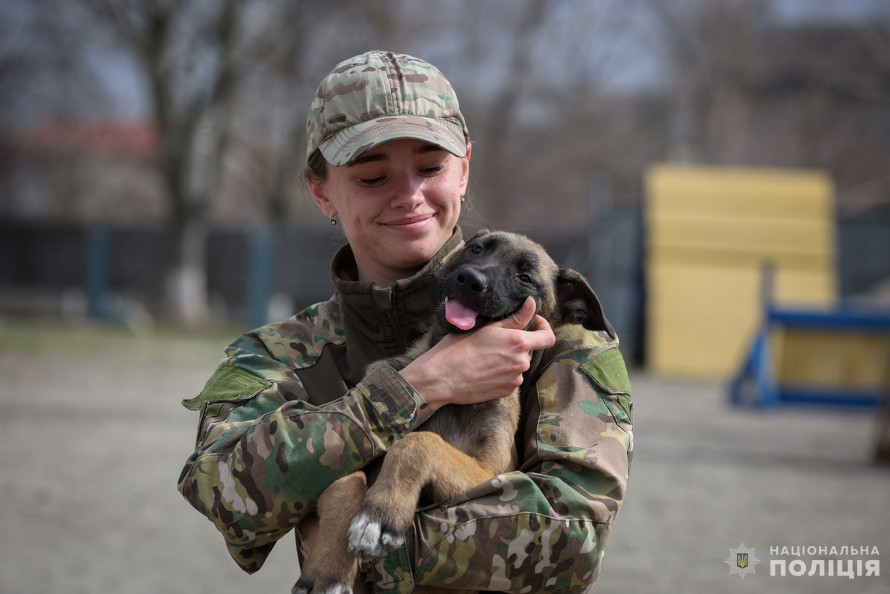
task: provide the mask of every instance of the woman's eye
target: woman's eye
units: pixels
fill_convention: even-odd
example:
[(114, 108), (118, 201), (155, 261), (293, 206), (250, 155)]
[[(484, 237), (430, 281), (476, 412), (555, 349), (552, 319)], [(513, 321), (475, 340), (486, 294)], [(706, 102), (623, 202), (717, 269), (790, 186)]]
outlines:
[(361, 184), (365, 186), (373, 186), (380, 185), (385, 180), (385, 176), (377, 176), (379, 177), (367, 178), (359, 178), (358, 181)]
[(445, 165), (446, 164), (442, 163), (435, 166), (420, 169), (420, 173), (423, 175), (434, 175), (441, 172), (445, 170)]

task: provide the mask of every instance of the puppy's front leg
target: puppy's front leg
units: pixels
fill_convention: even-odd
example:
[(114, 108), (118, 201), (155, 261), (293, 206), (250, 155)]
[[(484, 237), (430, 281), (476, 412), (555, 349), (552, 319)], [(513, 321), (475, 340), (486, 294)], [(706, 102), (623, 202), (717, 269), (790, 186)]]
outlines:
[(491, 473), (482, 468), (476, 460), (453, 447), (436, 434), (428, 431), (419, 431), (409, 434), (396, 443), (386, 455), (379, 477), (368, 491), (348, 530), (349, 549), (357, 558), (370, 560), (381, 557), (404, 543), (404, 534), (410, 526), (423, 486), (430, 485), (435, 501), (445, 501), (491, 478)]
[(347, 532), (350, 520), (356, 512), (367, 490), (366, 478), (363, 472), (355, 472), (334, 482), (320, 496), (317, 508), (319, 523), (317, 540), (302, 569), (300, 578), (292, 590), (292, 594), (353, 594), (357, 570), (357, 560), (347, 551)]

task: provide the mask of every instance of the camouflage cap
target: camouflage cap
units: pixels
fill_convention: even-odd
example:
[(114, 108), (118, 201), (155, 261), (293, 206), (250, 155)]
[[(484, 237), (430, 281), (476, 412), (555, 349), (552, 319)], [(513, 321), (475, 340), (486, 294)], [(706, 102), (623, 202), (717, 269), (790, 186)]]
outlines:
[(459, 157), (466, 157), (469, 134), (455, 94), (449, 82), (435, 66), (412, 56), (381, 51), (371, 51), (341, 62), (322, 81), (310, 108), (307, 123), (307, 161), (318, 148), (329, 163), (338, 166), (344, 165), (367, 150), (384, 142), (400, 138), (413, 138), (428, 141)]

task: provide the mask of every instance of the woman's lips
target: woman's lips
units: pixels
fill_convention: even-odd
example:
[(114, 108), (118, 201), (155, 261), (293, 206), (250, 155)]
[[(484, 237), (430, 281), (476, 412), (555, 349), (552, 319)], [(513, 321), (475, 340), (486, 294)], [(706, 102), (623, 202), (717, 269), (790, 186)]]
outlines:
[(434, 213), (431, 213), (423, 215), (417, 215), (394, 220), (384, 223), (385, 226), (396, 230), (411, 230), (423, 226), (434, 218)]

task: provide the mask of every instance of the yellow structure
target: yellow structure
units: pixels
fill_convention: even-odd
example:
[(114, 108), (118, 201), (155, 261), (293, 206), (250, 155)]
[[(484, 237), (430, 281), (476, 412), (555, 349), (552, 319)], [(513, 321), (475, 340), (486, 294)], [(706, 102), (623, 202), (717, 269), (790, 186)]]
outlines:
[(887, 371), (890, 364), (890, 334), (886, 331), (869, 333), (841, 329), (830, 333), (777, 327), (770, 337), (773, 342), (772, 362), (775, 376), (780, 386), (797, 386), (854, 393), (879, 393), (890, 376)]
[(739, 367), (762, 319), (761, 272), (764, 265), (773, 264), (775, 271), (773, 300), (781, 306), (827, 307), (835, 305), (838, 294), (835, 263), (836, 247), (832, 186), (827, 176), (819, 172), (791, 170), (660, 165), (651, 168), (646, 177), (647, 281), (647, 365), (658, 374), (687, 377), (728, 379)]

